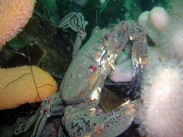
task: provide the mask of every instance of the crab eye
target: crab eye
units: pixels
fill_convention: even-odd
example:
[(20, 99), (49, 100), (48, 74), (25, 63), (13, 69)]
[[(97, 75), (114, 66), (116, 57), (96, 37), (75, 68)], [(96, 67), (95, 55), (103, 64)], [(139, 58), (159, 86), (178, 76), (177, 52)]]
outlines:
[(110, 34), (106, 34), (104, 37), (105, 40), (108, 41), (110, 36)]
[(95, 66), (90, 66), (89, 70), (90, 68), (90, 72), (92, 72), (92, 73), (96, 71), (97, 69), (97, 67)]

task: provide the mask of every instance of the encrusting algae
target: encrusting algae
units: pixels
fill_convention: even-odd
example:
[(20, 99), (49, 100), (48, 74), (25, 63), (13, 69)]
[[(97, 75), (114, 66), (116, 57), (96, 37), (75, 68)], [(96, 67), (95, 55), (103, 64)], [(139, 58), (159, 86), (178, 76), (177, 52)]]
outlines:
[(55, 93), (57, 89), (57, 84), (56, 82), (49, 74), (38, 67), (34, 66), (32, 66), (32, 70), (30, 66), (21, 66), (23, 67), (9, 68), (5, 69), (1, 68), (0, 71), (0, 110), (15, 108), (21, 105), (26, 103), (30, 103), (39, 102)]
[(33, 0), (0, 0), (0, 50), (1, 50), (3, 45), (8, 41), (14, 37), (15, 37), (17, 33), (21, 31), (22, 27), (24, 27), (27, 23), (32, 15), (34, 9), (35, 1)]

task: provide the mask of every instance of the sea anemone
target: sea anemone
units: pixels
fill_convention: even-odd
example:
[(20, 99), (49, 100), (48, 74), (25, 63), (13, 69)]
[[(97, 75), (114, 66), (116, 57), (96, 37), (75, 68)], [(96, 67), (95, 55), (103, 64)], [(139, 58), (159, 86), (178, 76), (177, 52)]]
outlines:
[(0, 51), (2, 47), (7, 41), (8, 41), (14, 37), (15, 37), (16, 34), (21, 31), (22, 27), (24, 27), (27, 23), (29, 19), (32, 15), (34, 7), (35, 2), (33, 1), (35, 0), (1, 0), (0, 3)]
[(159, 32), (163, 31), (167, 25), (169, 21), (169, 16), (165, 9), (161, 7), (156, 7), (152, 9), (150, 13), (150, 19), (152, 24), (158, 31)]
[(133, 74), (133, 70), (132, 66), (133, 66), (131, 59), (129, 59), (125, 61), (120, 64), (118, 64), (116, 65), (114, 70), (112, 71), (111, 72), (109, 76), (111, 81), (112, 80), (114, 82), (130, 82), (132, 80)]
[(139, 110), (137, 116), (139, 118), (140, 122), (139, 132), (144, 136), (145, 135), (149, 137), (182, 137), (183, 135), (183, 124), (182, 126), (183, 120), (182, 118), (183, 114), (183, 75), (182, 77), (183, 72), (182, 67), (183, 69), (183, 61), (179, 61), (174, 58), (175, 59), (169, 59), (165, 58), (167, 59), (160, 59), (156, 61), (156, 63), (149, 64), (148, 68), (145, 74), (144, 73), (144, 78), (142, 84), (141, 99), (142, 97), (143, 102), (140, 106), (139, 104)]
[(181, 59), (183, 59), (183, 31), (182, 26), (183, 22), (183, 18), (175, 19), (175, 18), (171, 16), (170, 26), (169, 24), (164, 31), (161, 36), (161, 41), (160, 39), (161, 43), (160, 42), (161, 46), (166, 53), (167, 55), (176, 56)]
[(153, 41), (157, 44), (159, 44), (159, 39), (161, 35), (161, 33), (165, 30), (169, 23), (170, 18), (168, 14), (164, 8), (158, 7), (153, 8), (151, 11), (146, 11), (141, 14), (138, 19), (138, 23), (143, 27), (143, 29)]

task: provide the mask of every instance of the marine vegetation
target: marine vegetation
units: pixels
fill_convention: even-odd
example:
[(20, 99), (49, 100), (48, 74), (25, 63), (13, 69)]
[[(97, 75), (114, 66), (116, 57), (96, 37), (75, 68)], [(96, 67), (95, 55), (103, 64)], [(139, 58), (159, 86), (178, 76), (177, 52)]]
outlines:
[[(129, 134), (130, 129), (136, 126), (133, 130), (139, 132), (138, 136), (157, 137), (180, 137), (183, 135), (182, 118), (183, 112), (182, 107), (183, 94), (182, 73), (183, 63), (182, 59), (183, 43), (182, 37), (183, 11), (181, 6), (183, 3), (181, 0), (151, 0), (147, 1), (143, 0), (123, 0), (107, 1), (79, 0), (62, 1), (60, 0), (40, 0), (34, 1), (6, 0), (0, 2), (1, 6), (3, 10), (0, 9), (0, 21), (2, 32), (0, 32), (0, 42), (1, 46), (0, 59), (1, 68), (0, 93), (0, 109), (10, 109), (26, 103), (33, 103), (32, 106), (40, 106), (34, 112), (29, 113), (26, 120), (18, 119), (14, 125), (14, 135), (20, 136), (30, 132), (26, 136), (37, 137), (46, 136), (63, 137), (91, 137), (135, 136)], [(54, 127), (49, 128), (49, 122), (54, 119), (60, 123)], [(16, 61), (7, 62), (18, 55), (20, 58), (15, 57)], [(28, 60), (25, 64), (20, 61), (22, 59)], [(13, 23), (17, 22), (17, 28)], [(125, 89), (119, 87), (125, 85)], [(141, 12), (145, 9), (149, 11)], [(36, 102), (42, 102), (37, 105)], [(107, 88), (111, 86), (110, 90)]]

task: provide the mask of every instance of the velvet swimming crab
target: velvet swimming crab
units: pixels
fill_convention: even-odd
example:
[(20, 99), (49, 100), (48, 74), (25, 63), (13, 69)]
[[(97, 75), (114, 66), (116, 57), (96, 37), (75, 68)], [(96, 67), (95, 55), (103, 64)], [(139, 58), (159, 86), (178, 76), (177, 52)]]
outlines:
[[(63, 115), (62, 120), (62, 127), (67, 131), (69, 136), (73, 137), (80, 136), (84, 137), (85, 136), (98, 136), (109, 137), (116, 136), (120, 134), (126, 130), (131, 124), (134, 118), (135, 114), (135, 109), (133, 105), (129, 100), (122, 104), (118, 107), (110, 112), (97, 114), (101, 91), (104, 84), (104, 82), (109, 73), (114, 69), (114, 63), (116, 59), (120, 52), (126, 48), (128, 42), (130, 41), (133, 43), (131, 49), (131, 59), (132, 57), (134, 75), (129, 92), (133, 92), (138, 87), (143, 73), (148, 61), (147, 56), (147, 43), (146, 36), (139, 25), (135, 21), (127, 20), (128, 21), (123, 21), (116, 25), (114, 27), (112, 30), (106, 29), (95, 29), (88, 41), (75, 56), (67, 71), (61, 84), (60, 89), (56, 94), (42, 102), (40, 109), (27, 121), (20, 124), (15, 131), (15, 134), (19, 134), (26, 131), (30, 127), (34, 121), (37, 121), (33, 132), (32, 137), (39, 137), (43, 131), (47, 118), (51, 116), (58, 115)], [(60, 137), (64, 136), (61, 127), (58, 136)]]

